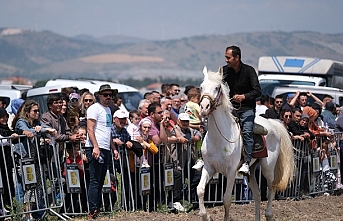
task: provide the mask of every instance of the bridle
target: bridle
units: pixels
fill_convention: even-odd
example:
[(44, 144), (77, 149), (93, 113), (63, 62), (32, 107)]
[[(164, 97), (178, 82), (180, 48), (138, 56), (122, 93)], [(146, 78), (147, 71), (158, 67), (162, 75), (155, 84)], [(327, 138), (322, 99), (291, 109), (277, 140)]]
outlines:
[[(204, 98), (207, 98), (209, 100), (210, 104), (210, 109), (208, 115), (210, 115), (215, 109), (223, 103), (221, 103), (221, 99), (223, 95), (223, 93), (221, 87), (220, 87), (216, 97), (217, 98), (213, 98), (210, 94), (206, 93), (205, 93), (201, 96), (200, 103), (201, 103)], [(238, 122), (236, 122), (239, 130), (239, 132), (236, 140), (231, 141), (224, 136), (218, 127), (215, 117), (213, 117), (216, 127), (220, 134), (227, 142), (232, 143), (236, 143), (240, 137), (240, 130), (241, 130), (240, 126)]]
[(218, 92), (216, 98), (213, 98), (209, 93), (205, 93), (201, 96), (200, 100), (200, 104), (204, 98), (207, 98), (209, 100), (210, 104), (210, 109), (208, 115), (212, 113), (216, 108), (222, 104), (221, 102), (220, 104), (221, 99), (223, 95), (223, 93), (221, 87), (220, 87)]

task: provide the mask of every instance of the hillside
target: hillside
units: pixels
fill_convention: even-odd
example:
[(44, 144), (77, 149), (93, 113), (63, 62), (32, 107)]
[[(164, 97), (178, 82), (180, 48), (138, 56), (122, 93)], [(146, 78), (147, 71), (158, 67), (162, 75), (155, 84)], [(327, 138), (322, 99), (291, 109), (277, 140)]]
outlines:
[(78, 36), (74, 38), (69, 38), (47, 31), (37, 32), (39, 31), (22, 30), (9, 32), (7, 28), (0, 28), (0, 74), (2, 78), (10, 76), (22, 76), (34, 79), (49, 79), (59, 77), (76, 78), (80, 77), (117, 80), (131, 78), (158, 77), (201, 78), (204, 64), (213, 70), (217, 70), (218, 66), (225, 64), (224, 53), (226, 47), (233, 44), (242, 47), (242, 61), (257, 67), (258, 57), (265, 55), (287, 55), (317, 57), (343, 61), (343, 34), (324, 34), (312, 32), (264, 32), (242, 33), (223, 36), (215, 35), (201, 36), (165, 41), (147, 41), (143, 39), (128, 38), (117, 36), (110, 36), (95, 39), (90, 36)]

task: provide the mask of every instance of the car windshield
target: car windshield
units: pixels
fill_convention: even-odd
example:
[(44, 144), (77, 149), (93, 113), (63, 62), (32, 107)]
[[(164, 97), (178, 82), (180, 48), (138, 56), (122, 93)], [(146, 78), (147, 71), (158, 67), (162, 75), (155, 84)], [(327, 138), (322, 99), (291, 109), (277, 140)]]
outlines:
[(285, 80), (259, 80), (262, 92), (262, 94), (265, 94), (272, 95), (274, 88), (278, 86), (289, 85), (304, 85), (313, 86), (316, 84), (313, 82), (303, 81)]
[[(315, 101), (312, 97), (308, 96), (307, 97), (307, 105), (311, 106)], [(286, 99), (288, 94), (292, 94), (293, 93), (294, 95), (294, 92), (289, 92), (281, 94), (283, 98), (284, 102), (284, 105), (287, 101), (287, 99)], [(322, 100), (324, 94), (311, 93), (315, 96), (321, 100)]]
[(139, 103), (143, 98), (142, 94), (138, 92), (120, 92), (118, 93), (122, 98), (122, 103), (128, 111), (135, 110), (137, 110), (139, 105)]

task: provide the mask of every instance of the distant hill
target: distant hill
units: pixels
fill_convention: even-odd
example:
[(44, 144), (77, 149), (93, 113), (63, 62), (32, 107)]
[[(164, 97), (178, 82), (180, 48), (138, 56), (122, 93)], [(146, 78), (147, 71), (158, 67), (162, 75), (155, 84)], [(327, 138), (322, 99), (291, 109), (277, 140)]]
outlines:
[(12, 76), (21, 76), (37, 80), (61, 77), (68, 78), (91, 78), (115, 80), (134, 78), (143, 78), (147, 77), (154, 78), (166, 77), (185, 78), (202, 78), (202, 69), (204, 65), (213, 70), (217, 70), (219, 66), (225, 64), (224, 56), (225, 48), (230, 45), (237, 45), (242, 48), (242, 61), (256, 67), (260, 56), (281, 55), (318, 57), (343, 61), (343, 34), (324, 34), (313, 32), (261, 32), (241, 33), (223, 36), (217, 35), (196, 36), (174, 40), (160, 41), (151, 41), (123, 36), (110, 36), (99, 38), (84, 35), (71, 38), (59, 35), (49, 31), (37, 31), (0, 28), (0, 74), (2, 78)]
[(144, 42), (149, 41), (141, 38), (137, 38), (128, 36), (119, 35), (111, 36), (105, 36), (97, 38), (94, 37), (89, 35), (78, 35), (74, 37), (73, 38), (73, 39), (87, 41), (103, 44), (108, 45), (109, 45), (128, 44)]

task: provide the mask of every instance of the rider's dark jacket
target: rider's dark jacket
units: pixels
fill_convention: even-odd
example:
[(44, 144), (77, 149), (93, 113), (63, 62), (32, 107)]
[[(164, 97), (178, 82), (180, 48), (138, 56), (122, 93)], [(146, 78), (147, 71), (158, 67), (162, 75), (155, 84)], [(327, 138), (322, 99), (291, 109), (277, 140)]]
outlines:
[(244, 94), (246, 99), (242, 101), (240, 107), (240, 104), (233, 101), (232, 104), (236, 108), (238, 112), (243, 112), (247, 110), (251, 109), (255, 111), (256, 103), (255, 99), (262, 95), (260, 86), (257, 75), (254, 68), (241, 62), (238, 73), (236, 73), (233, 68), (227, 66), (227, 65), (223, 66), (224, 82), (227, 82), (230, 90), (230, 98), (237, 94)]

